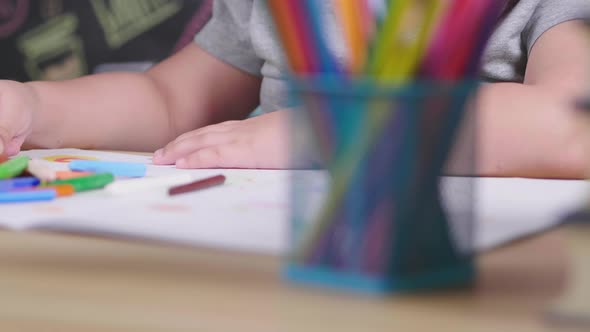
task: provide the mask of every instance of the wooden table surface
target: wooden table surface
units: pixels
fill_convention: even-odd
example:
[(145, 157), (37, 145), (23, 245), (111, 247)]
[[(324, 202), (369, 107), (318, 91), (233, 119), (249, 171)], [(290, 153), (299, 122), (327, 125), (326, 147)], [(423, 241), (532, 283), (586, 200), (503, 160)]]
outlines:
[(554, 331), (543, 318), (543, 312), (549, 303), (560, 294), (566, 280), (567, 263), (563, 235), (558, 231), (485, 254), (479, 261), (480, 272), (475, 289), (393, 297), (382, 299), (361, 297), (293, 287), (282, 282), (278, 276), (280, 263), (277, 258), (191, 248), (183, 248), (70, 236), (0, 231), (0, 331), (58, 331), (62, 332), (109, 331), (234, 331), (279, 332), (302, 331), (450, 331), (455, 332)]

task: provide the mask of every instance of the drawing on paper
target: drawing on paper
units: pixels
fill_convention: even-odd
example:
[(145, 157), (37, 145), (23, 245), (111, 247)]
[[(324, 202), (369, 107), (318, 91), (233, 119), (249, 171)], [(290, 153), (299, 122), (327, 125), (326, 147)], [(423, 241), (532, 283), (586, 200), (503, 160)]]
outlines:
[(63, 155), (54, 155), (56, 156), (51, 156), (43, 157), (43, 159), (49, 161), (54, 162), (67, 163), (73, 160), (99, 160), (98, 158), (87, 156), (64, 155)]
[(160, 212), (175, 213), (184, 213), (189, 212), (191, 211), (191, 207), (186, 205), (180, 204), (167, 204), (162, 203), (158, 204), (153, 204), (149, 206), (150, 209), (155, 210)]

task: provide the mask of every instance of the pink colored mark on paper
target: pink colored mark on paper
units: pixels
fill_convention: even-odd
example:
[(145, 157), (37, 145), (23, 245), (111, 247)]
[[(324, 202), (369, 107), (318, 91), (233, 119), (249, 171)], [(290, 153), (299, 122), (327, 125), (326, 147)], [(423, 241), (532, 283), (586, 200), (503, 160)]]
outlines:
[(158, 204), (153, 204), (148, 207), (151, 209), (159, 212), (170, 213), (186, 213), (191, 211), (191, 207), (186, 205), (180, 204), (169, 204), (162, 203)]
[(47, 214), (63, 214), (65, 211), (63, 207), (55, 205), (39, 205), (33, 207), (33, 211), (38, 213)]
[(42, 159), (53, 162), (68, 163), (73, 160), (98, 160), (98, 158), (86, 156), (65, 155), (54, 155), (56, 156), (51, 156), (43, 157)]

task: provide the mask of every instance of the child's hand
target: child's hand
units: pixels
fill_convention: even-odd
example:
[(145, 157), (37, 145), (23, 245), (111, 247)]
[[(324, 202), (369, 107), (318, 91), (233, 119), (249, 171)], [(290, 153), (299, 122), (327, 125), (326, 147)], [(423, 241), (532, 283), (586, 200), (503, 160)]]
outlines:
[(179, 168), (264, 168), (269, 169), (286, 168), (288, 164), (288, 129), (287, 125), (288, 111), (284, 110), (271, 113), (241, 121), (231, 121), (205, 127), (182, 135), (162, 149), (155, 152), (153, 160), (155, 164), (175, 164)]
[(5, 153), (11, 156), (18, 153), (27, 136), (32, 132), (33, 115), (38, 107), (37, 97), (35, 92), (31, 87), (19, 82), (0, 80), (0, 154)]

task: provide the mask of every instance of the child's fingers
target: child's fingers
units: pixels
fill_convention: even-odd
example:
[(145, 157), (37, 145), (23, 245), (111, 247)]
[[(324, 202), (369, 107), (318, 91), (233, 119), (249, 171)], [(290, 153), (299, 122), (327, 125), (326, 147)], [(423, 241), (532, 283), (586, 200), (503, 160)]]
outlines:
[(5, 145), (5, 152), (8, 156), (12, 156), (18, 154), (21, 149), (21, 148), (24, 143), (25, 139), (24, 135), (19, 137), (14, 138), (6, 144)]
[(235, 143), (213, 146), (195, 151), (186, 157), (181, 159), (176, 162), (176, 166), (183, 169), (190, 168), (257, 168), (256, 159), (252, 154), (249, 149), (245, 148), (243, 144)]
[(11, 136), (12, 136), (8, 130), (3, 127), (0, 127), (0, 154), (8, 154), (7, 147), (9, 143), (11, 140)]
[(174, 141), (179, 141), (191, 138), (200, 135), (210, 133), (219, 133), (231, 131), (234, 126), (241, 121), (227, 121), (222, 123), (211, 125), (195, 130), (185, 133), (177, 137)]
[(210, 132), (181, 140), (176, 140), (170, 143), (165, 147), (154, 154), (153, 162), (156, 164), (174, 164), (177, 160), (186, 156), (195, 151), (217, 145), (229, 143), (233, 140), (233, 136), (227, 133)]

